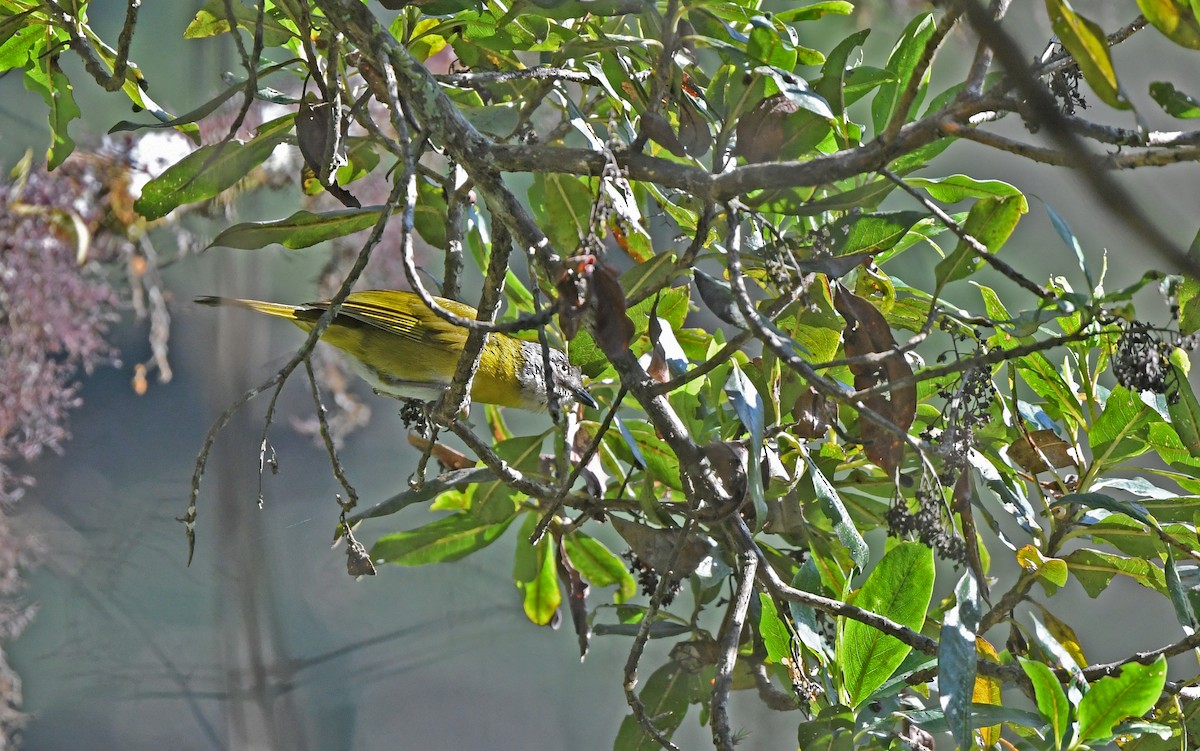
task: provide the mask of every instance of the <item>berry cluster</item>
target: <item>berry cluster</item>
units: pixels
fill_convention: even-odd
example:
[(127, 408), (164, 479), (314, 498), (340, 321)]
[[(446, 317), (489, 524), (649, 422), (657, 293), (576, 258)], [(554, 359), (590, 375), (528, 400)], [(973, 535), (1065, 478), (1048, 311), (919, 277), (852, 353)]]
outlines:
[[(620, 554), (628, 563), (630, 572), (636, 576), (642, 594), (651, 597), (658, 587), (659, 579), (659, 574), (652, 566), (640, 559), (634, 551), (626, 550)], [(669, 606), (681, 587), (680, 581), (676, 579), (668, 583), (663, 599), (662, 606)]]
[(1119, 384), (1133, 391), (1151, 391), (1158, 394), (1164, 394), (1173, 391), (1170, 377), (1171, 371), (1169, 357), (1176, 344), (1167, 340), (1144, 323), (1133, 323), (1126, 327), (1118, 341), (1116, 350), (1112, 357), (1112, 370)]
[(913, 537), (931, 548), (941, 557), (961, 564), (966, 562), (966, 547), (964, 541), (948, 530), (950, 525), (943, 522), (943, 504), (939, 487), (929, 487), (924, 484), (916, 493), (917, 508), (915, 512), (909, 510), (902, 499), (889, 509), (885, 516), (890, 534), (895, 537)]

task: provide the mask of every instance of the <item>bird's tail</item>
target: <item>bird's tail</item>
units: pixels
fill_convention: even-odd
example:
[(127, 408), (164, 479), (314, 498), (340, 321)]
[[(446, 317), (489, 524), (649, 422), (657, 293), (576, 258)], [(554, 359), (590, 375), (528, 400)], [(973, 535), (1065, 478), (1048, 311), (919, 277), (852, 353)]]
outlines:
[(304, 307), (262, 301), (211, 296), (196, 297), (195, 302), (202, 305), (215, 306), (231, 305), (246, 308), (272, 316), (295, 320), (300, 318), (299, 313)]

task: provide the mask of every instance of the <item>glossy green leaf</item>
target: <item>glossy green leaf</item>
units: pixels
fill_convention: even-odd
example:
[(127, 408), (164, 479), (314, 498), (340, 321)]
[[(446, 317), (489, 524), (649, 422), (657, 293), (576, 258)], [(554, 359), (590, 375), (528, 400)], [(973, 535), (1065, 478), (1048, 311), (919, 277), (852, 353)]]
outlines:
[[(893, 49), (886, 66), (887, 70), (896, 76), (896, 81), (882, 84), (872, 102), (872, 119), (875, 134), (882, 133), (893, 115), (903, 91), (913, 85), (912, 78), (927, 45), (935, 30), (935, 21), (932, 13), (925, 13), (917, 16), (907, 25)], [(912, 111), (916, 112), (923, 96), (917, 96), (912, 103)], [(915, 84), (923, 91), (925, 84), (924, 80)], [(929, 73), (928, 67), (925, 72), (926, 78)]]
[(832, 251), (835, 256), (842, 256), (861, 252), (868, 253), (878, 253), (888, 250), (897, 244), (916, 223), (927, 217), (925, 213), (913, 211), (899, 211), (852, 215), (836, 221), (829, 229), (832, 236)]
[(1161, 594), (1167, 594), (1164, 572), (1147, 560), (1128, 557), (1086, 549), (1079, 549), (1071, 552), (1063, 557), (1072, 573), (1084, 588), (1090, 597), (1095, 598), (1108, 587), (1114, 577), (1118, 575), (1128, 576), (1141, 585)]
[(1172, 116), (1179, 119), (1191, 119), (1200, 118), (1200, 101), (1180, 91), (1172, 84), (1168, 82), (1154, 82), (1150, 84), (1149, 91), (1154, 101), (1160, 105), (1162, 109)]
[(224, 247), (244, 249), (258, 249), (273, 244), (278, 244), (291, 249), (305, 248), (333, 239), (371, 228), (380, 219), (381, 207), (338, 210), (316, 214), (301, 210), (282, 220), (238, 223), (220, 232), (207, 247)]
[(942, 178), (929, 178), (909, 177), (904, 180), (911, 186), (924, 189), (932, 198), (942, 203), (953, 204), (969, 198), (1003, 198), (1023, 195), (1016, 187), (1006, 182), (998, 180), (978, 180), (963, 174), (955, 174)]
[(1186, 374), (1178, 364), (1172, 363), (1174, 398), (1167, 400), (1171, 423), (1183, 444), (1194, 457), (1200, 459), (1200, 403), (1194, 393)]
[(1018, 656), (1019, 663), (1033, 686), (1036, 703), (1039, 711), (1049, 723), (1052, 735), (1053, 747), (1058, 749), (1065, 740), (1070, 721), (1070, 706), (1067, 696), (1057, 678), (1048, 666), (1041, 662)]
[(253, 169), (267, 159), (275, 148), (284, 141), (292, 130), (294, 115), (289, 114), (260, 126), (251, 140), (245, 143), (212, 144), (198, 149), (145, 185), (140, 198), (134, 204), (134, 209), (146, 219), (158, 219), (179, 206), (213, 198), (245, 177)]
[(1159, 699), (1165, 684), (1167, 669), (1165, 657), (1159, 656), (1154, 662), (1148, 665), (1132, 662), (1123, 665), (1119, 675), (1105, 677), (1095, 682), (1081, 700), (1078, 709), (1079, 739), (1084, 742), (1110, 738), (1114, 733), (1114, 726), (1126, 717), (1139, 717), (1152, 709)]
[[(690, 698), (695, 690), (694, 683), (698, 677), (691, 674), (673, 660), (663, 665), (652, 673), (641, 690), (640, 697), (645, 707), (645, 714), (653, 719), (655, 727), (669, 739), (686, 716)], [(657, 742), (646, 734), (633, 716), (628, 714), (622, 722), (613, 745), (614, 751), (658, 751), (661, 747)]]
[[(977, 240), (990, 252), (994, 254), (1003, 246), (1015, 228), (1021, 216), (1028, 212), (1028, 205), (1025, 196), (1019, 194), (998, 198), (979, 199), (971, 209), (963, 228), (966, 233)], [(984, 263), (970, 245), (961, 239), (952, 253), (936, 265), (935, 274), (939, 284), (944, 284), (965, 278), (975, 272)]]
[(1137, 0), (1138, 7), (1147, 20), (1164, 35), (1178, 45), (1192, 49), (1200, 49), (1200, 22), (1197, 18), (1194, 4), (1181, 0)]
[(577, 530), (563, 538), (564, 551), (571, 563), (590, 584), (598, 587), (616, 585), (618, 590), (614, 593), (614, 600), (619, 603), (628, 600), (636, 594), (637, 586), (624, 561), (612, 552), (601, 542)]
[(1121, 91), (1113, 65), (1106, 37), (1101, 27), (1074, 11), (1068, 0), (1046, 0), (1046, 6), (1054, 32), (1079, 65), (1080, 70), (1090, 86), (1104, 102), (1117, 109), (1127, 109), (1131, 106)]
[[(882, 558), (868, 577), (854, 601), (856, 606), (888, 618), (911, 629), (920, 630), (932, 595), (934, 579), (934, 560), (932, 551), (921, 543), (904, 542), (897, 545)], [(892, 674), (912, 649), (896, 638), (857, 621), (847, 620), (842, 631), (838, 653), (846, 692), (851, 705), (857, 707), (866, 701)]]
[(458, 513), (409, 531), (383, 536), (371, 548), (371, 559), (403, 565), (418, 565), (459, 560), (491, 544), (507, 529), (512, 519), (498, 523), (489, 522), (469, 513)]
[(538, 523), (538, 514), (529, 512), (518, 536), (514, 561), (513, 580), (522, 595), (524, 612), (530, 621), (539, 626), (548, 625), (554, 617), (562, 600), (562, 596), (557, 574), (556, 542), (553, 535), (543, 535), (535, 545), (528, 542)]
[(830, 52), (822, 69), (822, 76), (814, 86), (814, 90), (826, 101), (835, 117), (840, 117), (844, 114), (845, 104), (843, 91), (845, 83), (847, 61), (854, 49), (862, 45), (869, 34), (871, 29), (862, 29), (845, 38)]
[(848, 512), (837, 490), (816, 465), (810, 461), (809, 469), (816, 498), (820, 504), (822, 512), (830, 519), (839, 541), (849, 554), (856, 568), (860, 570), (866, 565), (870, 552), (869, 548)]
[(782, 659), (791, 657), (792, 653), (791, 642), (791, 636), (771, 596), (766, 593), (759, 593), (760, 605), (759, 630), (770, 662), (779, 664)]

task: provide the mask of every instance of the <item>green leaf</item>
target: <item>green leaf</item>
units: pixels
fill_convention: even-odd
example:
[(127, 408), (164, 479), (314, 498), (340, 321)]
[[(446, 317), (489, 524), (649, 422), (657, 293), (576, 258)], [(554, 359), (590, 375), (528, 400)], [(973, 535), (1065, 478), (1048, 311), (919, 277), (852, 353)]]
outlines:
[[(226, 11), (225, 0), (210, 0), (196, 15), (185, 30), (183, 36), (186, 39), (206, 38), (229, 32), (231, 28)], [(293, 36), (292, 31), (277, 21), (270, 13), (263, 13), (263, 43), (269, 47), (285, 45)], [(240, 0), (232, 0), (231, 4), (235, 21), (238, 25), (251, 31), (256, 27), (258, 19), (258, 9), (248, 7)]]
[(822, 69), (822, 77), (814, 86), (814, 90), (827, 102), (835, 117), (841, 118), (844, 114), (845, 107), (844, 92), (847, 60), (855, 48), (862, 45), (869, 34), (871, 29), (862, 29), (844, 39), (830, 52)]
[(938, 654), (938, 674), (939, 700), (952, 735), (961, 749), (974, 746), (970, 710), (975, 690), (977, 667), (976, 639), (981, 612), (978, 586), (972, 573), (967, 570), (960, 579), (955, 589), (955, 605), (946, 612), (941, 630)]
[(54, 170), (73, 152), (75, 145), (68, 132), (69, 123), (82, 115), (75, 101), (71, 84), (59, 65), (57, 55), (43, 55), (27, 60), (24, 79), (26, 89), (41, 96), (47, 105), (51, 144), (47, 151), (47, 170)]
[(442, 186), (422, 177), (417, 177), (417, 201), (414, 206), (413, 226), (425, 241), (435, 248), (444, 249), (446, 245), (447, 202)]
[[(934, 558), (931, 550), (920, 543), (902, 542), (885, 555), (870, 574), (854, 601), (856, 606), (880, 615), (915, 630), (921, 630), (932, 595), (934, 579)], [(838, 653), (843, 675), (844, 687), (851, 705), (857, 707), (864, 703), (892, 674), (911, 650), (911, 646), (858, 621), (846, 620), (841, 636)]]
[(519, 534), (514, 560), (513, 578), (518, 590), (522, 593), (524, 612), (531, 622), (540, 626), (548, 625), (553, 619), (562, 600), (557, 574), (557, 564), (554, 535), (543, 535), (537, 543), (532, 545), (528, 541), (538, 524), (538, 514), (529, 512)]
[(1149, 88), (1151, 96), (1168, 114), (1179, 119), (1189, 119), (1200, 118), (1200, 101), (1180, 91), (1172, 84), (1168, 82), (1152, 82)]
[(1178, 620), (1187, 633), (1193, 633), (1198, 625), (1195, 603), (1197, 593), (1184, 585), (1175, 562), (1174, 551), (1168, 546), (1166, 552), (1165, 576), (1168, 590)]
[(1138, 6), (1145, 18), (1165, 36), (1178, 45), (1192, 49), (1200, 49), (1200, 24), (1197, 19), (1194, 6), (1181, 0), (1138, 0)]
[(766, 593), (759, 593), (760, 604), (759, 631), (766, 649), (768, 659), (771, 663), (778, 664), (785, 658), (790, 658), (792, 653), (791, 645), (792, 641), (791, 636), (779, 613), (772, 597)]
[(839, 220), (830, 226), (833, 242), (832, 254), (836, 256), (848, 255), (861, 252), (878, 253), (888, 250), (897, 244), (908, 232), (912, 227), (928, 215), (921, 212), (911, 211), (899, 211), (851, 215)]
[(953, 204), (969, 198), (1002, 198), (1022, 195), (1020, 191), (1011, 184), (998, 180), (977, 180), (963, 174), (956, 174), (936, 179), (914, 177), (906, 178), (905, 182), (914, 187), (923, 188), (933, 199), (945, 204)]
[[(697, 676), (690, 673), (674, 661), (669, 661), (651, 674), (640, 694), (646, 715), (652, 719), (656, 728), (667, 737), (671, 737), (686, 715), (690, 699), (696, 690)], [(659, 751), (660, 745), (646, 734), (633, 716), (628, 714), (622, 722), (613, 746), (614, 751)]]
[(489, 522), (469, 513), (458, 513), (441, 519), (413, 530), (385, 536), (379, 539), (371, 548), (371, 559), (403, 565), (420, 565), (458, 560), (471, 554), (491, 544), (507, 529), (513, 518), (497, 523)]
[[(925, 13), (917, 16), (907, 25), (893, 49), (889, 58), (886, 69), (896, 76), (896, 81), (882, 84), (872, 103), (872, 119), (875, 134), (882, 133), (890, 120), (904, 90), (913, 85), (912, 78), (928, 42), (936, 29), (933, 13)], [(912, 112), (916, 112), (923, 96), (917, 96), (912, 103)], [(925, 68), (925, 78), (917, 85), (923, 90), (929, 74), (929, 68)], [(904, 113), (905, 119), (910, 114)]]
[[(803, 605), (794, 601), (788, 601), (789, 609), (797, 635), (803, 645), (824, 664), (826, 657), (821, 629), (817, 621), (815, 609), (810, 606)], [(793, 578), (791, 586), (799, 590), (822, 595), (822, 586), (820, 574), (813, 558), (809, 557), (803, 563)]]
[(803, 449), (804, 455), (808, 462), (815, 494), (823, 512), (832, 522), (834, 531), (839, 541), (850, 555), (855, 567), (860, 570), (864, 568), (869, 558), (870, 550), (848, 513), (836, 489), (825, 476), (808, 455), (807, 449)]
[(317, 213), (301, 210), (284, 219), (271, 221), (238, 223), (220, 232), (207, 247), (225, 247), (243, 249), (258, 249), (273, 244), (278, 244), (291, 249), (299, 249), (371, 228), (379, 219), (383, 207), (356, 208)]
[[(992, 253), (996, 253), (1012, 233), (1021, 216), (1029, 211), (1025, 196), (1018, 194), (999, 198), (986, 198), (978, 200), (971, 209), (963, 228), (966, 233), (978, 241)], [(970, 276), (984, 263), (973, 248), (960, 239), (954, 252), (938, 263), (934, 270), (939, 286)]]
[(260, 126), (251, 140), (245, 143), (212, 144), (198, 149), (145, 185), (141, 196), (134, 204), (134, 209), (146, 219), (158, 219), (179, 206), (213, 198), (242, 179), (269, 156), (276, 147), (286, 139), (293, 126), (294, 114), (289, 114)]
[(1063, 557), (1072, 573), (1084, 588), (1090, 597), (1095, 598), (1108, 587), (1115, 575), (1126, 575), (1143, 586), (1161, 594), (1167, 594), (1164, 572), (1147, 560), (1139, 558), (1132, 558), (1088, 549), (1074, 550)]
[(1019, 663), (1033, 685), (1035, 698), (1038, 709), (1049, 722), (1055, 749), (1060, 747), (1070, 726), (1070, 705), (1065, 692), (1051, 669), (1043, 663), (1018, 656)]
[(1128, 716), (1140, 717), (1153, 708), (1160, 696), (1165, 684), (1167, 669), (1165, 657), (1160, 656), (1149, 666), (1134, 662), (1123, 665), (1118, 676), (1105, 677), (1095, 682), (1081, 700), (1078, 709), (1079, 736), (1080, 742), (1086, 742), (1111, 738), (1115, 724)]
[(610, 551), (604, 544), (577, 530), (563, 538), (564, 551), (571, 563), (584, 579), (594, 586), (600, 587), (612, 585), (617, 585), (618, 589), (614, 594), (614, 600), (618, 603), (626, 601), (637, 593), (637, 583), (628, 570), (624, 561)]
[(774, 67), (789, 73), (795, 67), (797, 60), (797, 53), (794, 40), (785, 38), (784, 34), (795, 34), (790, 28), (785, 26), (786, 31), (781, 33), (770, 20), (762, 16), (755, 16), (751, 21), (752, 26), (746, 46), (746, 53), (752, 59), (765, 65)]
[(1077, 62), (1086, 81), (1104, 102), (1117, 109), (1128, 109), (1132, 107), (1121, 91), (1113, 65), (1107, 40), (1102, 28), (1088, 19), (1076, 13), (1067, 0), (1046, 0), (1046, 6), (1053, 30), (1064, 46)]
[(591, 231), (591, 208), (595, 198), (592, 190), (584, 179), (570, 175), (538, 172), (534, 177), (529, 193), (529, 201), (539, 225), (545, 231), (555, 250), (562, 255), (573, 255), (584, 237)]
[(1190, 453), (1195, 458), (1200, 458), (1200, 405), (1192, 389), (1186, 374), (1178, 364), (1172, 362), (1171, 366), (1174, 380), (1173, 384), (1177, 398), (1167, 400), (1171, 424)]

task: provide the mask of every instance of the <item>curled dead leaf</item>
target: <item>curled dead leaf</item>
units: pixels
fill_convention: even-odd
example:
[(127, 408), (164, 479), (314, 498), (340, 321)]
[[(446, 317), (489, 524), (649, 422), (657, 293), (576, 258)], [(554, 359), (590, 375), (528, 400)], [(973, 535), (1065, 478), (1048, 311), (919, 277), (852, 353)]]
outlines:
[(1012, 443), (1008, 448), (1008, 457), (1021, 468), (1032, 474), (1038, 474), (1053, 468), (1078, 467), (1078, 460), (1074, 448), (1050, 429), (1044, 429), (1025, 434)]
[[(881, 356), (870, 362), (849, 365), (854, 378), (854, 388), (859, 391), (911, 377), (913, 372), (904, 355), (900, 353), (886, 320), (881, 312), (866, 299), (854, 294), (839, 282), (836, 286), (834, 306), (847, 323), (843, 338), (847, 358), (857, 358), (875, 355)], [(867, 406), (887, 419), (900, 432), (907, 432), (915, 418), (917, 403), (917, 387), (910, 383), (870, 394), (862, 400)], [(869, 459), (886, 471), (890, 477), (895, 477), (903, 461), (905, 444), (901, 436), (870, 421), (861, 420), (860, 427), (865, 451)]]

